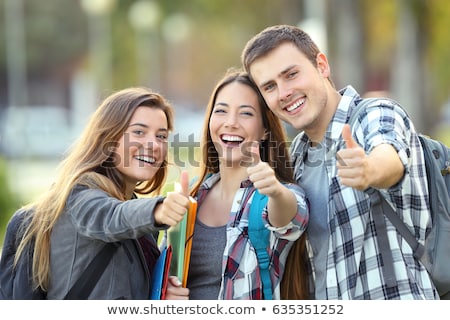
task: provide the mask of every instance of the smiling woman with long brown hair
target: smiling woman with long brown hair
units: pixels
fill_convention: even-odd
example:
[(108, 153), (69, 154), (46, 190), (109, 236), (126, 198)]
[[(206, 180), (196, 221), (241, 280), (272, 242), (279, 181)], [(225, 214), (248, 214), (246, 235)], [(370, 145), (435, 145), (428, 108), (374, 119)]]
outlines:
[[(170, 192), (166, 198), (158, 195), (167, 175), (168, 134), (173, 128), (173, 113), (171, 105), (159, 94), (144, 88), (129, 88), (114, 93), (105, 99), (93, 115), (81, 136), (62, 163), (54, 184), (41, 198), (18, 211), (12, 219), (32, 212), (31, 219), (20, 235), (22, 236), (15, 255), (14, 266), (27, 256), (27, 246), (33, 246), (32, 275), (33, 287), (45, 291), (47, 299), (63, 299), (99, 251), (108, 243), (118, 243), (118, 248), (90, 294), (85, 299), (148, 299), (150, 295), (150, 286), (152, 270), (159, 253), (153, 233), (177, 224), (183, 217), (188, 207), (187, 189), (188, 179), (184, 179), (184, 192)], [(178, 286), (175, 279), (171, 279), (167, 295), (168, 299), (187, 299), (189, 290)], [(149, 195), (154, 197), (137, 198), (137, 195)], [(7, 258), (2, 257), (2, 263), (8, 263)]]
[[(249, 211), (252, 201), (256, 201), (255, 190), (268, 197), (268, 202), (260, 214), (266, 228), (270, 231), (269, 242), (266, 249), (269, 254), (269, 269), (273, 299), (302, 299), (307, 297), (305, 262), (305, 243), (303, 237), (309, 218), (309, 213), (304, 192), (300, 187), (293, 182), (293, 175), (286, 146), (286, 135), (281, 123), (267, 107), (259, 92), (246, 73), (236, 70), (230, 70), (218, 83), (211, 96), (207, 109), (203, 128), (202, 149), (202, 165), (199, 179), (191, 192), (198, 200), (197, 220), (195, 225), (187, 286), (190, 290), (190, 299), (265, 299), (261, 275), (254, 247), (248, 236)], [(291, 253), (296, 256), (288, 259)]]

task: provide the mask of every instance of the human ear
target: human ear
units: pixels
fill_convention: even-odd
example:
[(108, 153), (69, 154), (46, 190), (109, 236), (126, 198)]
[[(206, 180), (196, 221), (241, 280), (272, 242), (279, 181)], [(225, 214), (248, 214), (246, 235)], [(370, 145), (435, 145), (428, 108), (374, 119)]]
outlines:
[(323, 77), (328, 78), (330, 75), (330, 70), (327, 58), (325, 54), (321, 52), (317, 54), (316, 59), (317, 68), (320, 73)]

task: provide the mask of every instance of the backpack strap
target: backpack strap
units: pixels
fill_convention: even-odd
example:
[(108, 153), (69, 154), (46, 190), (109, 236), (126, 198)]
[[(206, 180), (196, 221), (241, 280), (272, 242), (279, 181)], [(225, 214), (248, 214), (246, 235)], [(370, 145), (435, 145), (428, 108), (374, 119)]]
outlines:
[(395, 213), (379, 191), (372, 188), (365, 192), (369, 195), (374, 222), (377, 232), (376, 239), (381, 255), (383, 261), (382, 270), (385, 282), (387, 287), (395, 287), (397, 283), (395, 275), (393, 258), (391, 252), (388, 238), (386, 222), (384, 216), (385, 215), (389, 217), (394, 216), (403, 224), (399, 217)]
[(352, 109), (351, 114), (348, 123), (352, 129), (356, 122), (361, 112), (362, 112), (370, 105), (378, 100), (380, 98), (364, 98), (366, 99), (362, 99), (358, 104), (354, 105), (356, 106)]
[[(371, 206), (375, 212), (375, 206), (379, 206), (378, 212), (385, 215), (395, 227), (400, 234), (413, 250), (413, 254), (416, 259), (421, 260), (425, 253), (425, 248), (416, 238), (409, 230), (405, 224), (396, 213), (379, 191), (375, 189), (371, 189), (371, 191), (368, 191), (371, 201)], [(376, 217), (381, 217), (377, 212)]]
[(93, 260), (90, 262), (88, 266), (66, 295), (64, 299), (67, 300), (75, 300), (86, 299), (90, 294), (101, 276), (104, 272), (112, 257), (118, 248), (122, 244), (118, 243), (106, 243), (103, 247)]
[(255, 250), (257, 257), (261, 276), (263, 291), (263, 296), (265, 300), (272, 300), (272, 284), (269, 271), (269, 265), (270, 259), (267, 251), (267, 247), (269, 243), (270, 232), (264, 225), (262, 217), (262, 213), (268, 201), (268, 197), (259, 193), (257, 189), (255, 189), (250, 207), (248, 229), (248, 233), (251, 243)]

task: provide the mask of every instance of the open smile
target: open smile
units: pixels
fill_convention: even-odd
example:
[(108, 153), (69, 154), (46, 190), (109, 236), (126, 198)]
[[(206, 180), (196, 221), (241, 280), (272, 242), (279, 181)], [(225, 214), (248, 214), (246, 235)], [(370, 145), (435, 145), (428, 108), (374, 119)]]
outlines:
[(285, 107), (284, 110), (288, 112), (289, 113), (296, 113), (296, 111), (300, 111), (302, 108), (306, 100), (306, 98), (301, 98), (303, 99), (298, 100), (291, 104)]
[(237, 135), (223, 134), (219, 136), (221, 140), (226, 146), (231, 147), (236, 147), (240, 145), (244, 140), (244, 138), (240, 136)]
[(134, 157), (135, 159), (146, 164), (152, 165), (156, 165), (157, 161), (156, 158), (155, 158), (151, 156), (139, 155)]

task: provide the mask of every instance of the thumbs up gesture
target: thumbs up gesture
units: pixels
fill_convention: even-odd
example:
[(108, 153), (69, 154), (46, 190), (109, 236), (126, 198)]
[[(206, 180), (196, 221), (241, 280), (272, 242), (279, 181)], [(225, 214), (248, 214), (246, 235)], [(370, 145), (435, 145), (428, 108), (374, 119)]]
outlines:
[(250, 179), (261, 194), (264, 194), (270, 197), (274, 197), (281, 192), (280, 189), (284, 187), (282, 185), (278, 180), (275, 175), (275, 173), (268, 163), (261, 161), (260, 155), (259, 146), (258, 142), (253, 142), (249, 149), (250, 154), (253, 162), (252, 165), (247, 168), (247, 173)]
[(338, 151), (336, 155), (337, 159), (337, 174), (341, 179), (341, 183), (344, 185), (355, 188), (359, 190), (364, 190), (368, 188), (370, 175), (369, 174), (369, 169), (368, 160), (364, 150), (358, 144), (353, 138), (351, 134), (351, 127), (347, 124), (343, 126), (342, 137), (344, 139), (346, 148)]
[(186, 213), (189, 207), (189, 177), (187, 171), (181, 171), (180, 181), (175, 183), (175, 190), (172, 192), (168, 192), (166, 197), (163, 202), (156, 207), (154, 215), (155, 215), (155, 221), (159, 224), (167, 224), (165, 225), (173, 226), (180, 222)]

